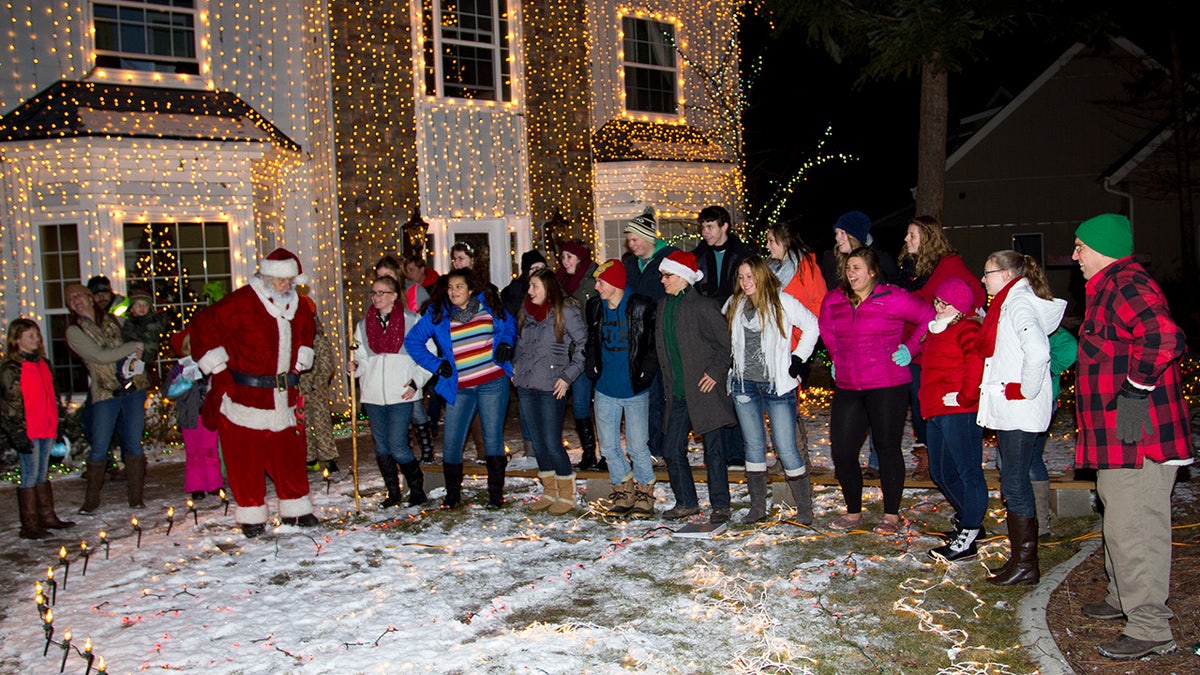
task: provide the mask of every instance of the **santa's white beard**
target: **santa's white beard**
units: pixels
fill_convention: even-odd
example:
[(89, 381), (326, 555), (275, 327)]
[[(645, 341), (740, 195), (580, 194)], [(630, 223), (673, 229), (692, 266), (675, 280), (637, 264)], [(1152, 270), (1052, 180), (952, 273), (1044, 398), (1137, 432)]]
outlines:
[(296, 292), (292, 289), (285, 291), (277, 291), (272, 288), (269, 288), (269, 296), (273, 303), (282, 307), (286, 307), (297, 298)]

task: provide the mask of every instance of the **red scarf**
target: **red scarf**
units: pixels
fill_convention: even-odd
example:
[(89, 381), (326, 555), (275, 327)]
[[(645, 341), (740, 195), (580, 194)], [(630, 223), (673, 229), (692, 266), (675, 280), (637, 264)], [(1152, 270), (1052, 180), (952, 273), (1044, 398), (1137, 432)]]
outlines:
[(527, 296), (524, 302), (524, 310), (527, 315), (535, 321), (540, 322), (546, 318), (551, 308), (551, 303), (547, 302), (540, 305), (534, 304), (531, 299)]
[(556, 277), (563, 289), (567, 295), (573, 295), (578, 289), (586, 275), (591, 263), (590, 257), (580, 257), (575, 273), (571, 274), (566, 271), (565, 267), (560, 266), (556, 271)]
[(47, 361), (36, 357), (30, 357), (21, 364), (21, 389), (26, 421), (26, 435), (31, 439), (56, 439), (59, 420), (57, 402), (53, 386), (53, 381)]
[(405, 332), (404, 310), (394, 307), (389, 316), (389, 322), (385, 330), (380, 322), (378, 309), (373, 304), (368, 310), (365, 320), (365, 330), (369, 349), (375, 354), (394, 354), (399, 352), (403, 344)]
[(977, 344), (985, 358), (992, 357), (994, 353), (1001, 307), (1011, 289), (1022, 277), (1018, 277), (1009, 282), (1004, 288), (993, 297), (983, 321), (982, 327), (977, 337)]

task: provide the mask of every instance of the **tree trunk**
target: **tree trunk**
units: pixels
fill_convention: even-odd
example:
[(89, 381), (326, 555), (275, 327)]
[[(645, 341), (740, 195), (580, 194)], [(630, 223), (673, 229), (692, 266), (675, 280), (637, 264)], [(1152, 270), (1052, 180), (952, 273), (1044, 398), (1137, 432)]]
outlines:
[(1189, 136), (1183, 96), (1185, 87), (1183, 72), (1183, 65), (1179, 42), (1177, 22), (1172, 22), (1169, 30), (1171, 54), (1172, 107), (1174, 147), (1179, 211), (1179, 229), (1181, 241), (1181, 271), (1185, 287), (1194, 289), (1200, 287), (1200, 279), (1198, 275), (1197, 244), (1193, 212), (1190, 167), (1187, 145)]
[(920, 111), (918, 149), (918, 165), (916, 199), (916, 215), (930, 215), (940, 220), (943, 213), (948, 105), (948, 74), (931, 59), (922, 61), (921, 70)]

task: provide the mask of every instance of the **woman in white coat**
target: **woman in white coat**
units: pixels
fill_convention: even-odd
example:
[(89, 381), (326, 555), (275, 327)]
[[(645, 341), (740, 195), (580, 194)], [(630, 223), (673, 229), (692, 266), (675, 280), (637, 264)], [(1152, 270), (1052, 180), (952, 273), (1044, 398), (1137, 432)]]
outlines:
[(408, 431), (415, 403), (420, 400), (421, 389), (431, 376), (430, 372), (418, 366), (404, 349), (404, 340), (407, 329), (416, 324), (418, 316), (397, 303), (401, 290), (398, 280), (390, 277), (379, 277), (372, 283), (371, 304), (365, 317), (355, 328), (356, 348), (347, 369), (359, 378), (360, 399), (366, 410), (375, 444), (376, 459), (387, 491), (387, 497), (380, 505), (385, 508), (399, 505), (403, 502), (398, 473), (403, 475), (410, 489), (406, 506), (415, 506), (426, 502), (421, 468), (409, 445)]
[(1050, 368), (1049, 334), (1058, 327), (1066, 307), (1066, 301), (1053, 297), (1043, 272), (1030, 256), (1007, 250), (993, 253), (986, 259), (982, 280), (992, 299), (976, 342), (985, 359), (977, 421), (979, 425), (996, 431), (1001, 473), (1001, 491), (1006, 501), (1010, 559), (988, 579), (998, 585), (1036, 584), (1040, 578), (1037, 553), (1038, 535), (1035, 500), (1030, 479), (1030, 467), (1039, 447), (1037, 436), (1048, 428), (1054, 404)]
[[(730, 391), (745, 443), (747, 484), (751, 502), (750, 512), (741, 520), (745, 525), (766, 519), (767, 467), (765, 449), (764, 410), (770, 423), (773, 443), (797, 506), (797, 519), (804, 524), (812, 523), (812, 493), (809, 472), (797, 444), (796, 412), (798, 383), (807, 373), (807, 364), (818, 338), (818, 318), (792, 295), (782, 292), (779, 281), (762, 258), (752, 255), (738, 266), (734, 293), (726, 304), (725, 311), (731, 331), (732, 361)], [(794, 328), (802, 332), (795, 348), (790, 347)]]

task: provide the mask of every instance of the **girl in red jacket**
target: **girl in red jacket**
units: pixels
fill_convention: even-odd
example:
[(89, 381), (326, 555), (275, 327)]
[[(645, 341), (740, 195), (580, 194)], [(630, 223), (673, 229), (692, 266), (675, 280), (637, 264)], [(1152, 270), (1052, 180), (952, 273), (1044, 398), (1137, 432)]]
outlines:
[(976, 421), (984, 360), (976, 344), (981, 323), (973, 318), (974, 299), (972, 289), (959, 277), (944, 279), (934, 290), (932, 303), (936, 314), (925, 336), (922, 350), (924, 361), (919, 392), (920, 406), (927, 416), (927, 437), (931, 476), (955, 510), (955, 530), (948, 544), (929, 551), (931, 556), (953, 562), (972, 559), (977, 555), (976, 541), (980, 535), (988, 498), (987, 486), (982, 469), (982, 429)]
[(17, 490), (21, 528), (18, 536), (29, 539), (42, 539), (48, 536), (47, 529), (60, 529), (74, 526), (73, 522), (60, 520), (55, 513), (52, 491), (47, 476), (50, 453), (58, 434), (58, 403), (41, 333), (37, 324), (29, 319), (19, 318), (12, 321), (8, 328), (4, 359), (0, 367), (0, 432), (19, 453), (20, 481)]

